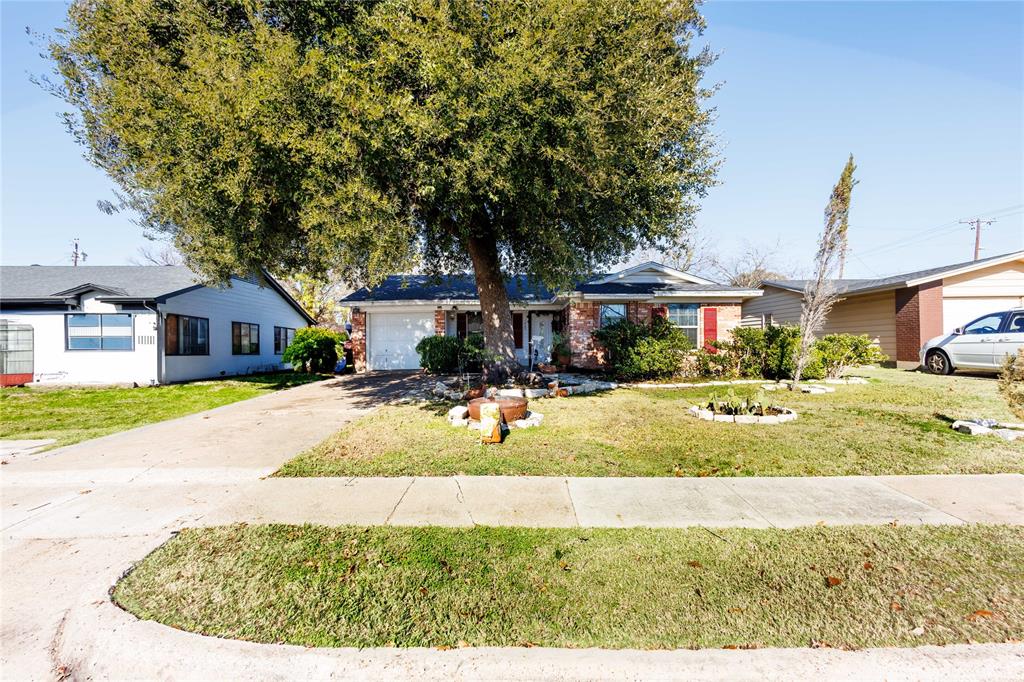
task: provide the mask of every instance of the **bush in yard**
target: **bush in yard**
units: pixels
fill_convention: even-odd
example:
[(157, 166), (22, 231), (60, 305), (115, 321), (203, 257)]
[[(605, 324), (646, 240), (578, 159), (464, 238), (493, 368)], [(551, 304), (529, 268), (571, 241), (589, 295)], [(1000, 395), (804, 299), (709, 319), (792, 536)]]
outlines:
[(663, 318), (657, 317), (652, 320), (650, 325), (642, 325), (623, 320), (593, 333), (594, 338), (605, 348), (612, 371), (618, 378), (629, 380), (667, 378), (679, 373), (690, 345), (684, 333)]
[(459, 359), (464, 345), (459, 338), (452, 336), (426, 336), (417, 344), (416, 349), (420, 357), (420, 366), (424, 368), (429, 372), (436, 374), (457, 372), (459, 368)]
[(318, 327), (306, 327), (296, 331), (293, 341), (283, 352), (282, 361), (291, 364), (294, 369), (309, 371), (316, 373), (332, 373), (338, 360), (338, 346), (347, 339), (347, 335), (327, 329)]
[(850, 367), (878, 364), (888, 359), (872, 341), (867, 335), (842, 334), (830, 334), (821, 338), (815, 343), (814, 350), (827, 378), (840, 378)]
[(999, 390), (1008, 403), (1011, 410), (1018, 418), (1024, 420), (1024, 349), (1016, 354), (1007, 358), (999, 378)]

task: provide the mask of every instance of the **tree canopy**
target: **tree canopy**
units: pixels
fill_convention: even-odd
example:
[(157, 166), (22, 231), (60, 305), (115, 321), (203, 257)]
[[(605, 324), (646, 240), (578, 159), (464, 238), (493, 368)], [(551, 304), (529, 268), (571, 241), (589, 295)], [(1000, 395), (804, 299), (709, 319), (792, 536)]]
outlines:
[(55, 88), (75, 109), (66, 119), (93, 161), (118, 183), (124, 203), (138, 211), (148, 232), (169, 234), (191, 265), (215, 278), (263, 267), (275, 275), (343, 273), (351, 284), (375, 284), (387, 275), (416, 268), (430, 275), (456, 272), (490, 270), (492, 286), (504, 274), (520, 271), (555, 288), (639, 249), (679, 241), (716, 173), (703, 74), (712, 57), (690, 45), (703, 24), (692, 0), (390, 0), (355, 2), (268, 0), (78, 0), (70, 6), (67, 25), (50, 43), (61, 79)]

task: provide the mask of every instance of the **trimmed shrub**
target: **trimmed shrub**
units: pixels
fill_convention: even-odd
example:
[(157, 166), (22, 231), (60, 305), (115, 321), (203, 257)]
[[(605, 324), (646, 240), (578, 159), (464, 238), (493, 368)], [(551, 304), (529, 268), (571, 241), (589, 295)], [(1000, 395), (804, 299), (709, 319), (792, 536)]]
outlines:
[(451, 336), (427, 336), (420, 340), (415, 349), (420, 357), (420, 366), (434, 374), (457, 372), (459, 368), (460, 354), (463, 350), (463, 343), (459, 338)]
[(338, 360), (339, 353), (338, 346), (348, 339), (346, 334), (319, 327), (305, 327), (296, 331), (293, 341), (284, 351), (282, 358), (283, 362), (290, 363), (296, 371), (308, 371), (316, 373), (333, 373)]
[(1012, 412), (1019, 418), (1024, 420), (1024, 351), (1020, 351), (1015, 355), (1008, 357), (999, 378), (999, 390), (1007, 402)]
[[(695, 355), (698, 370), (701, 375), (719, 378), (763, 378), (769, 380), (780, 380), (791, 379), (795, 371), (795, 353), (799, 343), (799, 327), (786, 325), (778, 326), (770, 325), (765, 328), (737, 328), (732, 331), (732, 341), (719, 341), (710, 343), (715, 352), (704, 349), (698, 350)], [(816, 354), (806, 368), (803, 375), (805, 379), (822, 379), (825, 375), (824, 367)]]
[(593, 332), (593, 336), (606, 350), (609, 364), (613, 374), (620, 379), (631, 380), (669, 378), (679, 373), (690, 345), (686, 335), (666, 320), (656, 317), (647, 325), (637, 324), (624, 320)]
[(829, 334), (820, 339), (815, 343), (814, 350), (827, 378), (840, 378), (850, 367), (878, 364), (888, 359), (872, 341), (867, 335), (840, 334)]

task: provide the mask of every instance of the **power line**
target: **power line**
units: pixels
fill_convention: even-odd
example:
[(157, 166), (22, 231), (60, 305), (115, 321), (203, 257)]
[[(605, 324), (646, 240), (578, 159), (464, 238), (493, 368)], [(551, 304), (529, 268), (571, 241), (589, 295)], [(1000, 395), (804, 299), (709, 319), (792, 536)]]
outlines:
[[(862, 255), (872, 254), (876, 255), (906, 246), (917, 241), (924, 236), (942, 236), (953, 233), (960, 229), (958, 219), (943, 224), (923, 229), (888, 242), (877, 245), (862, 252)], [(1024, 204), (1016, 204), (978, 213), (989, 215), (993, 219), (1005, 217), (1023, 212), (1019, 210)]]

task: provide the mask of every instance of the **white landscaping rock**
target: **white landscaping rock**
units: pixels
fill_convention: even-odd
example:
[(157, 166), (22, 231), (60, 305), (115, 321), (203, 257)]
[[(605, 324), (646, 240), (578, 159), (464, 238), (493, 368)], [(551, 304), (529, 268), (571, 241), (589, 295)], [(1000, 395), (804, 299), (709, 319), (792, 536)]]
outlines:
[(958, 432), (970, 435), (988, 435), (992, 433), (994, 429), (971, 422), (958, 420), (953, 423), (951, 427)]
[(450, 400), (457, 401), (461, 400), (463, 396), (463, 392), (455, 390), (449, 390), (445, 392), (445, 397)]
[(512, 425), (516, 428), (533, 428), (538, 426), (542, 423), (544, 416), (543, 414), (531, 411), (528, 411), (525, 419), (515, 420)]
[(550, 389), (544, 388), (528, 388), (523, 391), (525, 398), (537, 398), (546, 397), (551, 394)]
[(453, 427), (459, 428), (468, 427), (470, 420), (468, 419), (449, 419), (449, 424)]
[(1009, 442), (1013, 442), (1019, 438), (1024, 437), (1024, 432), (1011, 429), (993, 429), (991, 433)]
[(497, 394), (500, 397), (523, 397), (523, 390), (518, 388), (507, 388), (505, 389), (500, 389)]
[(459, 405), (452, 408), (448, 411), (448, 416), (449, 420), (458, 419), (466, 419), (469, 412), (468, 406), (464, 405)]
[(491, 398), (495, 397), (498, 393), (498, 389), (494, 387), (489, 387), (485, 389), (484, 397)]

